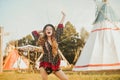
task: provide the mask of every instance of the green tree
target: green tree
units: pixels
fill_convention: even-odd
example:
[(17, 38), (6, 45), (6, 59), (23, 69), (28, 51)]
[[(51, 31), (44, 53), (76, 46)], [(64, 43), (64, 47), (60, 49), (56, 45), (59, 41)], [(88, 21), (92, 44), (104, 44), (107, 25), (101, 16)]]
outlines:
[(18, 46), (31, 45), (32, 45), (34, 40), (33, 39), (31, 35), (29, 33), (27, 36), (23, 37), (23, 38), (18, 40)]
[(76, 31), (75, 27), (68, 21), (65, 25), (62, 36), (61, 37), (61, 41), (59, 43), (59, 47), (63, 54), (70, 63), (74, 63), (73, 62), (75, 56), (75, 52), (79, 44), (78, 45), (79, 40), (79, 36), (77, 32)]
[(32, 45), (33, 43), (32, 44), (33, 40), (33, 39), (31, 35), (29, 34), (25, 37), (26, 39), (26, 43)]
[(80, 31), (80, 38), (77, 43), (77, 49), (75, 53), (75, 57), (73, 63), (74, 64), (75, 64), (79, 57), (81, 53), (81, 51), (83, 48), (88, 38), (89, 34), (89, 33), (83, 26)]
[(87, 40), (89, 36), (89, 32), (83, 27), (82, 26), (80, 33), (81, 40), (85, 43)]

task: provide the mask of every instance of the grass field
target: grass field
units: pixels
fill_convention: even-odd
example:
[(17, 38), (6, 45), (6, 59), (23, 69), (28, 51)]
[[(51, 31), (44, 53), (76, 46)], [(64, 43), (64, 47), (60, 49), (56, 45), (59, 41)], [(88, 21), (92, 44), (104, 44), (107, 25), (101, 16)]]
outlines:
[[(90, 72), (76, 72), (68, 71), (64, 71), (67, 75), (69, 78), (69, 80), (120, 80), (120, 71), (104, 71)], [(34, 72), (33, 74), (33, 72), (29, 72), (28, 74), (28, 72), (24, 72), (10, 71), (5, 72), (5, 71), (2, 73), (0, 73), (0, 80), (41, 80), (41, 77), (39, 73), (38, 72)], [(54, 74), (50, 74), (48, 77), (48, 80), (59, 80)]]

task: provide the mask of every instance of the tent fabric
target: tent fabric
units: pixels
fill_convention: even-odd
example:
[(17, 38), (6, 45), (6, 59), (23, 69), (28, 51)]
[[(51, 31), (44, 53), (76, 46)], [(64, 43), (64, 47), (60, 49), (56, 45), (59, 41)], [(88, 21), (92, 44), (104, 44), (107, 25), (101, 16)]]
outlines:
[(60, 65), (60, 67), (64, 67), (68, 66), (67, 62), (65, 60), (61, 60)]
[(105, 20), (109, 20), (113, 22), (119, 21), (119, 19), (117, 15), (115, 13), (110, 5), (105, 3), (100, 3), (100, 6), (99, 4), (100, 8), (99, 6), (97, 12), (98, 13), (94, 22), (95, 23), (100, 22)]
[(8, 55), (5, 60), (5, 62), (3, 66), (3, 70), (9, 70), (22, 69), (27, 69), (29, 65), (29, 64), (28, 60), (24, 57), (23, 58), (19, 56), (21, 55), (18, 54), (18, 52), (15, 48), (15, 50), (12, 50)]
[(111, 6), (106, 3), (103, 3), (102, 6), (103, 7), (99, 9), (102, 11), (99, 11), (94, 23), (94, 26), (86, 43), (84, 47), (78, 60), (73, 68), (73, 71), (85, 71), (102, 70), (107, 70), (120, 69), (120, 35), (119, 37), (120, 33), (120, 27), (118, 19), (115, 17), (115, 13), (113, 12), (112, 8), (109, 7)]
[[(120, 43), (119, 38), (120, 40), (120, 31), (113, 31), (115, 30), (111, 31), (112, 30), (106, 31), (105, 30), (103, 31), (93, 32), (89, 37), (89, 39), (86, 44), (81, 54), (81, 55), (78, 60), (73, 70), (75, 71), (82, 70), (101, 70), (116, 69), (120, 69), (120, 53), (119, 55), (120, 51), (120, 45), (119, 46), (118, 42)], [(109, 34), (111, 33), (112, 35)]]
[(29, 64), (29, 63), (24, 61), (26, 61), (25, 57), (23, 60), (23, 57), (19, 57), (15, 63), (13, 65), (14, 70), (16, 68), (23, 69), (27, 69)]

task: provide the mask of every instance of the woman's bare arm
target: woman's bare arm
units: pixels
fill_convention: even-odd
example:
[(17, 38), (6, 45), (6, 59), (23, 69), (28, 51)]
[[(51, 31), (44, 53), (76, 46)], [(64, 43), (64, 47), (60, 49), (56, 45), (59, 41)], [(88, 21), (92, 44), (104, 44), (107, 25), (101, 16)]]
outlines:
[(65, 16), (66, 16), (64, 12), (62, 11), (61, 10), (62, 15), (62, 19), (60, 20), (59, 24), (63, 24), (64, 20), (65, 20)]

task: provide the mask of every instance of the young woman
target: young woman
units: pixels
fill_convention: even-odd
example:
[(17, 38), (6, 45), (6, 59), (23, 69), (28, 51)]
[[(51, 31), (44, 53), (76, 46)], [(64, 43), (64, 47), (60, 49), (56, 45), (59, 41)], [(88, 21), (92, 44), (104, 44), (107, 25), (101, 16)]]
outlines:
[(40, 64), (39, 68), (40, 66), (40, 71), (42, 79), (42, 80), (46, 80), (49, 78), (47, 77), (50, 73), (54, 73), (60, 80), (68, 80), (68, 78), (65, 74), (60, 68), (60, 56), (58, 52), (58, 43), (56, 42), (60, 41), (60, 35), (62, 34), (63, 30), (63, 24), (65, 17), (65, 15), (63, 11), (62, 14), (62, 18), (60, 22), (57, 27), (57, 29), (55, 29), (55, 27), (51, 24), (44, 25), (46, 26), (43, 28), (43, 35), (44, 35), (43, 37), (39, 37), (38, 41), (37, 42), (38, 45), (42, 46), (43, 50), (43, 55), (41, 59), (40, 60)]

